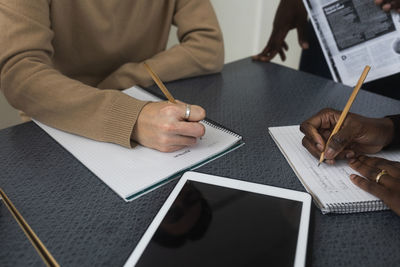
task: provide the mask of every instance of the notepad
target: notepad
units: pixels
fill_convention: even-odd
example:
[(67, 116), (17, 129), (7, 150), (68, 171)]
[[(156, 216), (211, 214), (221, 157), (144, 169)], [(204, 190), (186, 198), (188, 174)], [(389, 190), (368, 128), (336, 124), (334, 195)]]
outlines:
[[(298, 124), (297, 126), (275, 127), (270, 127), (269, 132), (297, 176), (305, 188), (313, 197), (314, 201), (323, 213), (350, 213), (370, 211), (384, 210), (388, 208), (380, 199), (364, 191), (352, 183), (349, 176), (356, 172), (348, 166), (345, 161), (339, 161), (334, 165), (322, 164), (318, 167), (318, 159), (314, 158), (302, 145), (302, 139), (304, 135), (300, 132)], [(400, 161), (400, 153), (393, 151), (385, 151), (373, 155), (395, 161)]]
[[(177, 177), (187, 170), (191, 170), (199, 167), (210, 161), (215, 159), (239, 147), (244, 144), (241, 136), (221, 126), (206, 120), (202, 122), (206, 130), (204, 136), (198, 140), (196, 144), (178, 151), (169, 153), (165, 153), (139, 145), (132, 149), (126, 148), (119, 145), (97, 141), (65, 132), (45, 125), (36, 121), (35, 122), (114, 191), (126, 201), (130, 201), (156, 188)], [(125, 93), (140, 100), (157, 101), (161, 100), (138, 86), (123, 91)]]

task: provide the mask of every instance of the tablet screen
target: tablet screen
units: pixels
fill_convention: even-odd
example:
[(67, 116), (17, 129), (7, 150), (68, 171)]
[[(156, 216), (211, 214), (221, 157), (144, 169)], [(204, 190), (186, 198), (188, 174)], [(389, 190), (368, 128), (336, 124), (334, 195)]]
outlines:
[(189, 180), (184, 185), (163, 219), (137, 262), (136, 266), (279, 266), (293, 266), (294, 262), (303, 202), (245, 191)]

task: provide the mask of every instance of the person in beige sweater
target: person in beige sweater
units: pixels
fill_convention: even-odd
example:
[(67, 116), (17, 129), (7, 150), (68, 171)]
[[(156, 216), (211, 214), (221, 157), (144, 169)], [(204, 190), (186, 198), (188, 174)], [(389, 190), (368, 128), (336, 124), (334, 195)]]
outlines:
[[(201, 107), (193, 105), (189, 119), (185, 120), (186, 105), (182, 102), (174, 104), (168, 102), (150, 103), (137, 100), (124, 94), (120, 90), (136, 85), (146, 87), (153, 83), (143, 65), (144, 61), (150, 65), (163, 81), (168, 81), (218, 72), (222, 69), (224, 57), (222, 35), (214, 12), (208, 0), (83, 0), (0, 0), (0, 88), (11, 105), (26, 115), (53, 127), (96, 140), (114, 143), (127, 147), (132, 147), (137, 143), (163, 151), (173, 151), (196, 142), (196, 138), (204, 135), (204, 127), (198, 122), (205, 117), (205, 111)], [(171, 25), (177, 25), (179, 44), (167, 50), (166, 47)]]

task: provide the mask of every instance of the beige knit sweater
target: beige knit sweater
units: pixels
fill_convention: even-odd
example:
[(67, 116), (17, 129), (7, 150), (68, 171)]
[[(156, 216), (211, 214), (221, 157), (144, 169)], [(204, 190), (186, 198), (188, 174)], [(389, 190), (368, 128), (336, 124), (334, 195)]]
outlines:
[[(12, 106), (24, 112), (29, 116), (51, 126), (96, 140), (115, 143), (128, 147), (132, 146), (130, 136), (138, 115), (145, 103), (132, 98), (118, 91), (135, 85), (148, 86), (153, 83), (143, 66), (144, 60), (157, 72), (161, 79), (166, 81), (217, 72), (222, 68), (224, 55), (222, 37), (215, 14), (208, 0), (0, 0), (0, 88)], [(180, 44), (165, 51), (171, 24), (177, 25)]]

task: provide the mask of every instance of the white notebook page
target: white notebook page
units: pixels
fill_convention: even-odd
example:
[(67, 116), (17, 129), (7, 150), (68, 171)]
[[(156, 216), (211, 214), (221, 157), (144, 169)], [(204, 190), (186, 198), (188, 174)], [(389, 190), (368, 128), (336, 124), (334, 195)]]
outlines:
[[(316, 201), (325, 206), (329, 204), (379, 200), (376, 197), (364, 191), (353, 184), (349, 178), (350, 174), (357, 173), (347, 165), (346, 161), (339, 161), (334, 165), (322, 164), (318, 167), (318, 159), (314, 157), (303, 147), (302, 142), (303, 135), (300, 131), (298, 125), (294, 126), (276, 127), (269, 127), (269, 132), (292, 167), (298, 177), (307, 190), (312, 194)], [(382, 157), (391, 160), (400, 161), (400, 153), (391, 151), (393, 152), (381, 152), (373, 156)]]
[[(218, 129), (205, 124), (206, 132), (202, 138), (198, 140), (197, 144), (172, 153), (163, 153), (140, 145), (132, 149), (126, 148), (115, 144), (100, 142), (96, 141), (72, 134), (64, 132), (35, 121), (41, 127), (51, 136), (72, 154), (105, 183), (119, 195), (126, 200), (132, 195), (156, 185), (165, 179), (183, 170), (187, 169), (223, 152), (241, 140), (240, 136), (228, 133), (224, 130)], [(123, 92), (138, 99), (145, 100), (158, 101), (160, 100), (149, 93), (138, 87), (133, 87)]]

